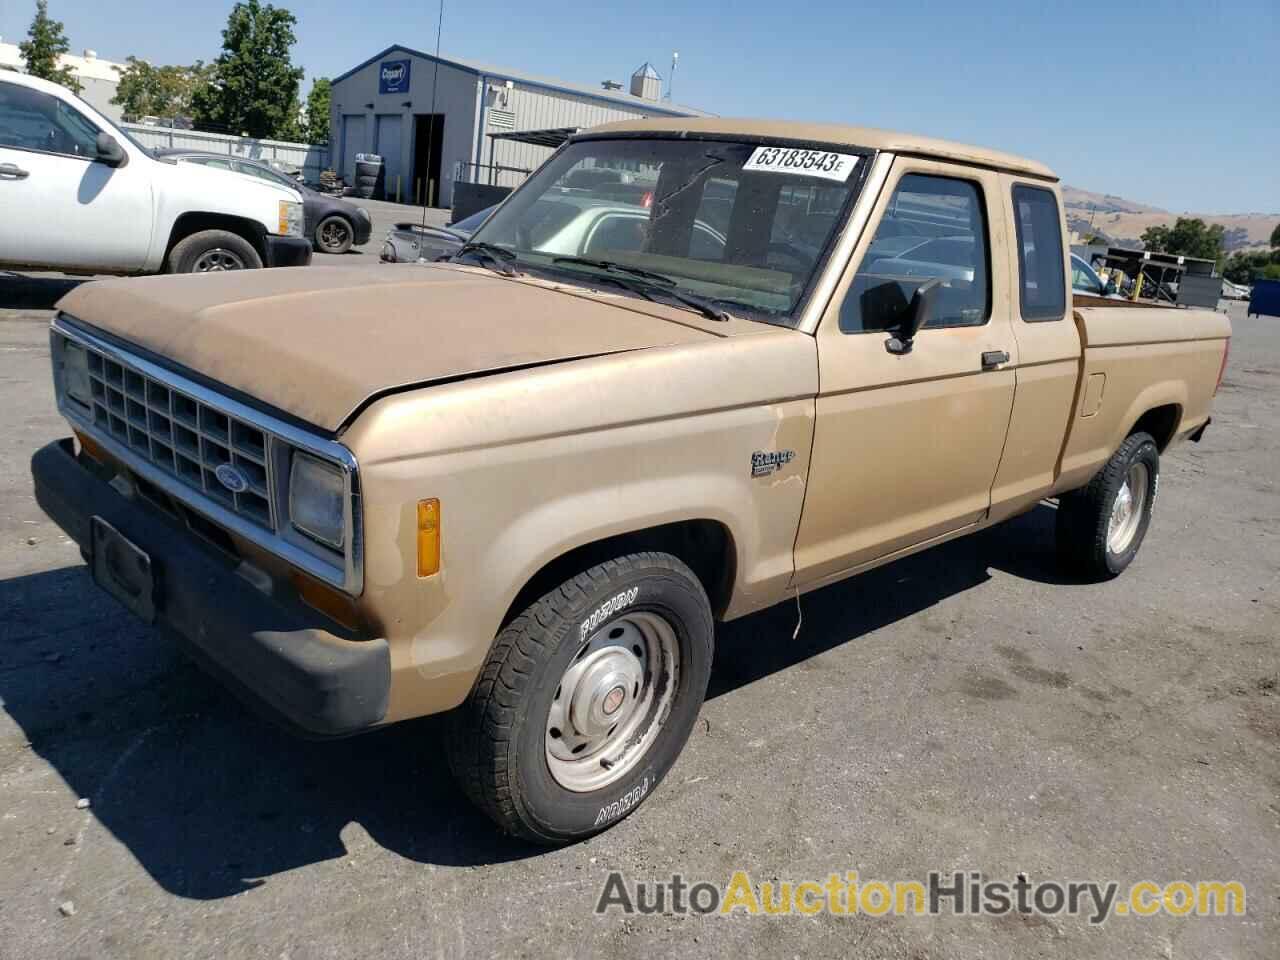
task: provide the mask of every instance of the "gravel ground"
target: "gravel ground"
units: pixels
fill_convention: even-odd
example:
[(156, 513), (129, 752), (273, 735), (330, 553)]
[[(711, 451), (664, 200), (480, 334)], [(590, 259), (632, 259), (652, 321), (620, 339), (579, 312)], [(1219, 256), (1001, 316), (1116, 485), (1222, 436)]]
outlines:
[[(639, 812), (601, 837), (554, 852), (505, 841), (459, 797), (442, 760), (439, 723), (426, 719), (339, 743), (299, 743), (246, 714), (232, 697), (93, 587), (76, 551), (33, 503), (27, 459), (38, 446), (67, 432), (53, 410), (43, 313), (11, 304), (0, 320), (0, 814), (0, 957), (303, 957), (780, 955), (886, 957), (1274, 957), (1280, 938), (1280, 652), (1277, 588), (1280, 577), (1280, 320), (1246, 319), (1237, 304), (1231, 364), (1206, 439), (1166, 457), (1157, 512), (1139, 560), (1116, 582), (1086, 586), (1064, 581), (1053, 564), (1050, 508), (805, 597), (803, 630), (793, 642), (794, 603), (721, 628), (710, 698), (685, 753), (666, 782)], [(592, 915), (607, 875), (724, 883), (740, 867), (757, 880), (798, 881), (856, 869), (862, 878), (921, 880), (929, 871), (979, 870), (989, 877), (1138, 880), (1236, 879), (1249, 888), (1248, 915), (1227, 919), (1113, 918), (1100, 928), (1074, 917), (729, 917)]]

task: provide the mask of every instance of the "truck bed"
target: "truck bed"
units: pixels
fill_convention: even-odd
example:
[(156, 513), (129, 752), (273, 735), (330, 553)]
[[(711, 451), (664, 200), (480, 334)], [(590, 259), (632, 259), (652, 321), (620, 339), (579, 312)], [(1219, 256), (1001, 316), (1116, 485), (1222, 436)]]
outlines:
[(1159, 307), (1137, 310), (1122, 306), (1076, 306), (1073, 315), (1083, 348), (1077, 395), (1063, 451), (1057, 491), (1078, 488), (1103, 464), (1141, 417), (1162, 449), (1190, 435), (1206, 423), (1230, 336), (1229, 318), (1214, 311)]

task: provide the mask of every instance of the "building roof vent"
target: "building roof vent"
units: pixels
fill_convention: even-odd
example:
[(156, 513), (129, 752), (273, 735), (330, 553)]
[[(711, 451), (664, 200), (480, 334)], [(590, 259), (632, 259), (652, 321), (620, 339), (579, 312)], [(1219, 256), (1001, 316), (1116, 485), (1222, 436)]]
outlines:
[(615, 91), (622, 90), (623, 86), (620, 82), (612, 80), (604, 80), (601, 84), (602, 88), (607, 91)]
[(661, 91), (662, 79), (650, 62), (646, 62), (633, 73), (630, 83), (630, 93), (634, 96), (655, 102), (661, 100)]
[(89, 60), (93, 60), (97, 58), (97, 52), (92, 49), (86, 48), (83, 52), (84, 59)]

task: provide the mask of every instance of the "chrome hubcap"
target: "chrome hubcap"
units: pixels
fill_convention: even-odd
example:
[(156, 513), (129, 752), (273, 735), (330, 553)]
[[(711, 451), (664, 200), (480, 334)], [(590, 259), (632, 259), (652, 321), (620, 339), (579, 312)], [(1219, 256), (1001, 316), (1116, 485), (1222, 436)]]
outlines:
[(245, 265), (241, 258), (234, 252), (223, 248), (214, 248), (202, 254), (198, 257), (193, 266), (192, 272), (213, 272), (244, 269)]
[(553, 778), (564, 788), (577, 792), (595, 791), (625, 776), (645, 756), (670, 711), (678, 676), (677, 642), (674, 629), (660, 614), (636, 612), (613, 621), (587, 639), (562, 676), (548, 714), (545, 738), (546, 761)]
[(1113, 554), (1123, 553), (1132, 543), (1140, 525), (1148, 494), (1149, 472), (1145, 464), (1135, 462), (1130, 467), (1123, 484), (1115, 499), (1108, 525), (1107, 548)]

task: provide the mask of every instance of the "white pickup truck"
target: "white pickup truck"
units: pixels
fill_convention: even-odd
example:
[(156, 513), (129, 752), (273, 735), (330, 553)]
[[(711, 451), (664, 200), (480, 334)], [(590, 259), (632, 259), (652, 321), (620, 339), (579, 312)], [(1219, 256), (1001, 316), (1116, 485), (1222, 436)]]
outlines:
[(303, 235), (303, 204), (299, 193), (284, 186), (251, 179), (225, 171), (157, 160), (148, 150), (67, 89), (36, 77), (0, 72), (0, 267), (120, 274), (201, 272), (309, 264), (312, 245)]

